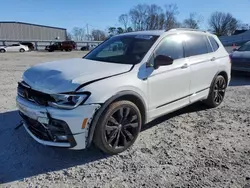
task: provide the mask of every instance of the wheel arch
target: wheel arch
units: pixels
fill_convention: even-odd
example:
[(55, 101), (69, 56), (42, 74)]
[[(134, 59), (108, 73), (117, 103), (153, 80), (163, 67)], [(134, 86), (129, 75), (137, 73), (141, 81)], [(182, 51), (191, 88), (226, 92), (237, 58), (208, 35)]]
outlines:
[(228, 75), (226, 72), (227, 71), (220, 71), (218, 72), (217, 73), (214, 77), (211, 83), (210, 88), (212, 86), (215, 81), (216, 78), (218, 78), (216, 77), (220, 75), (224, 77), (226, 80), (227, 86), (228, 84), (229, 79), (228, 81), (229, 78)]
[(146, 104), (142, 96), (139, 94), (133, 91), (122, 91), (120, 92), (108, 99), (94, 115), (94, 117), (90, 125), (89, 131), (88, 132), (87, 143), (87, 147), (91, 145), (95, 130), (97, 124), (100, 117), (110, 104), (117, 101), (123, 100), (127, 100), (132, 102), (139, 108), (142, 118), (142, 123), (143, 125), (146, 121), (147, 117), (147, 109)]

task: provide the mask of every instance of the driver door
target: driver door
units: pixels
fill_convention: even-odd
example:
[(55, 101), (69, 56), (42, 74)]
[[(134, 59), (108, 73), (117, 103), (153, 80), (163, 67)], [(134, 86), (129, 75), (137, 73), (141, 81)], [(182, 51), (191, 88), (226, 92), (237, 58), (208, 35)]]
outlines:
[(149, 102), (148, 100), (149, 108), (149, 118), (153, 119), (163, 114), (168, 113), (181, 107), (186, 106), (189, 102), (189, 98), (190, 92), (189, 88), (190, 84), (190, 69), (188, 59), (185, 58), (184, 53), (183, 42), (181, 34), (166, 36), (159, 44), (150, 60), (150, 65), (154, 64), (155, 58), (159, 55), (170, 56), (173, 60), (173, 64), (164, 66), (161, 66), (156, 69), (151, 66), (147, 68), (148, 76), (148, 90)]

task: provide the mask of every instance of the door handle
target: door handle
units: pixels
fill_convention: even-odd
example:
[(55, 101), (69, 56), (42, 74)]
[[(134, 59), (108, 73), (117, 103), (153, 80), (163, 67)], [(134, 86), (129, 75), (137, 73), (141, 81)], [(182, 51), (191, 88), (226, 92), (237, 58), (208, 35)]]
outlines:
[(214, 56), (211, 60), (211, 61), (215, 61), (216, 59)]
[(186, 63), (182, 65), (181, 68), (184, 69), (188, 68), (190, 66)]

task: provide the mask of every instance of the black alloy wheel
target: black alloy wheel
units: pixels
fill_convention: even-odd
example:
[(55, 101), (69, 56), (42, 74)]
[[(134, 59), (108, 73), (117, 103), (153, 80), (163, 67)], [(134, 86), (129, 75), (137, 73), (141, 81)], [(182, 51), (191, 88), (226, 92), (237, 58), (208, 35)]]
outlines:
[(220, 104), (221, 104), (224, 98), (226, 89), (226, 82), (224, 78), (225, 77), (219, 77), (216, 81), (214, 89), (214, 102), (219, 105)]
[(215, 79), (210, 88), (209, 94), (208, 98), (204, 101), (206, 105), (212, 108), (219, 106), (222, 103), (225, 96), (226, 89), (227, 87), (227, 83), (226, 79), (222, 75), (218, 75)]
[(94, 139), (95, 144), (103, 151), (109, 154), (116, 154), (121, 152), (125, 150), (132, 145), (135, 141), (141, 129), (142, 120), (141, 119), (141, 115), (139, 110), (135, 104), (129, 101), (119, 101), (110, 105), (106, 112), (100, 120), (96, 128)]

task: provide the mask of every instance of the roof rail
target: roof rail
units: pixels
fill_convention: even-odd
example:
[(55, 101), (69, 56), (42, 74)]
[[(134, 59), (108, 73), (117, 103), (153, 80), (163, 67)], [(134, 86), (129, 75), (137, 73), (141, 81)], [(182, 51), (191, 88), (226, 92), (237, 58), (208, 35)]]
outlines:
[(187, 31), (197, 31), (206, 33), (207, 31), (197, 29), (185, 28), (173, 28), (175, 29), (166, 30), (169, 31), (174, 31), (178, 30)]

